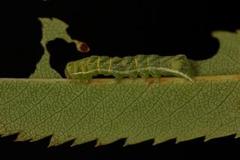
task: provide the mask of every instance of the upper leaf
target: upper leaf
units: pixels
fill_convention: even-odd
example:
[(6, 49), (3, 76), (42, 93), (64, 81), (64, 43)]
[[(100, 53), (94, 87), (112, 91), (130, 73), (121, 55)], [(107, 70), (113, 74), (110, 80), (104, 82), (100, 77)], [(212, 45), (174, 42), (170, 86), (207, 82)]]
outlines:
[(74, 40), (72, 40), (70, 36), (67, 34), (66, 30), (68, 27), (68, 25), (62, 21), (59, 20), (55, 18), (50, 19), (46, 18), (39, 18), (42, 24), (42, 31), (43, 35), (42, 38), (41, 43), (44, 48), (44, 53), (40, 61), (37, 65), (37, 67), (35, 71), (30, 77), (31, 78), (61, 78), (60, 74), (51, 68), (49, 61), (50, 60), (50, 56), (46, 46), (48, 42), (57, 39), (55, 38), (59, 38), (63, 39), (69, 43), (72, 42), (78, 44), (78, 41)]
[(199, 76), (202, 75), (225, 75), (240, 74), (240, 64), (239, 66), (240, 58), (240, 31), (239, 29), (236, 33), (226, 32), (221, 31), (223, 32), (217, 31), (219, 32), (214, 32), (214, 36), (219, 39), (220, 43), (220, 49), (217, 54), (213, 57), (209, 59), (195, 62), (196, 68), (197, 71)]

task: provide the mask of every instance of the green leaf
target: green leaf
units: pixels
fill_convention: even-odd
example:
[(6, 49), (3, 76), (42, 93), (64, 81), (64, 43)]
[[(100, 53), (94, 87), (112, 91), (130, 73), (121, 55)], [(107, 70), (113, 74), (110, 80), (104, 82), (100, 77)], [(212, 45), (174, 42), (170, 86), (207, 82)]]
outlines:
[[(239, 136), (240, 124), (240, 69), (238, 64), (240, 55), (239, 45), (240, 41), (240, 32), (235, 33), (223, 32), (217, 32), (214, 34), (220, 41), (220, 50), (218, 54), (210, 59), (202, 61), (192, 61), (199, 75), (193, 78), (194, 82), (190, 82), (184, 79), (172, 77), (168, 78), (128, 79), (124, 79), (120, 81), (113, 79), (95, 79), (88, 83), (83, 83), (78, 80), (73, 80), (63, 79), (50, 67), (48, 54), (46, 50), (33, 76), (29, 79), (0, 79), (0, 134), (4, 135), (8, 135), (19, 132), (18, 140), (37, 140), (53, 134), (50, 145), (57, 145), (72, 139), (75, 139), (74, 145), (98, 139), (98, 145), (103, 144), (107, 144), (122, 138), (127, 138), (126, 144), (132, 144), (151, 139), (158, 143), (174, 138), (179, 142), (199, 137), (206, 136), (206, 140), (232, 134)], [(55, 19), (51, 20), (47, 19), (41, 19), (43, 26), (43, 37), (42, 44), (44, 45), (49, 41), (59, 37), (71, 42), (73, 41), (66, 35), (67, 24)]]
[(56, 72), (56, 71), (52, 69), (49, 63), (50, 56), (47, 50), (46, 45), (49, 41), (55, 40), (56, 38), (60, 38), (65, 40), (65, 41), (69, 43), (72, 42), (78, 45), (78, 41), (76, 40), (71, 39), (71, 37), (67, 34), (66, 30), (68, 27), (68, 25), (62, 21), (59, 20), (55, 18), (50, 19), (46, 18), (39, 18), (42, 24), (42, 28), (43, 36), (41, 42), (41, 43), (44, 48), (44, 53), (40, 61), (37, 65), (37, 69), (35, 71), (30, 77), (31, 78), (61, 78), (60, 74)]
[(240, 31), (239, 29), (236, 33), (226, 32), (221, 31), (223, 32), (218, 31), (213, 33), (214, 37), (219, 39), (220, 43), (220, 49), (217, 54), (213, 57), (209, 59), (195, 62), (196, 68), (197, 66), (198, 75), (223, 75), (240, 74), (240, 64), (239, 66), (240, 58), (240, 44), (239, 46), (240, 40)]

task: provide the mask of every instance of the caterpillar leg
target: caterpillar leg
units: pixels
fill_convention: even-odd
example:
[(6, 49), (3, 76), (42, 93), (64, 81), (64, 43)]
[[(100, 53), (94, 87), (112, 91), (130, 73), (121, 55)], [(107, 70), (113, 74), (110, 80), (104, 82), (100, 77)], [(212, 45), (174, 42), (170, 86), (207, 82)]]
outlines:
[(123, 77), (124, 76), (118, 73), (113, 73), (113, 76), (117, 79), (122, 79)]
[(136, 72), (130, 72), (128, 76), (126, 76), (132, 79), (136, 79), (138, 77), (138, 73)]
[(143, 72), (139, 72), (138, 75), (142, 78), (148, 78), (149, 77), (149, 73), (145, 71), (141, 71)]

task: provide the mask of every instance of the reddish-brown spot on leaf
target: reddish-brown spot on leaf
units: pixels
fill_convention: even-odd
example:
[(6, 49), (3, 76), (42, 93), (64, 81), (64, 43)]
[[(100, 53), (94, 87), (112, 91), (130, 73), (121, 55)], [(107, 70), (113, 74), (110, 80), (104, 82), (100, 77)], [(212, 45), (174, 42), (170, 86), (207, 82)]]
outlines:
[(79, 51), (85, 53), (89, 52), (90, 50), (89, 46), (85, 43), (83, 42), (82, 42), (79, 47)]

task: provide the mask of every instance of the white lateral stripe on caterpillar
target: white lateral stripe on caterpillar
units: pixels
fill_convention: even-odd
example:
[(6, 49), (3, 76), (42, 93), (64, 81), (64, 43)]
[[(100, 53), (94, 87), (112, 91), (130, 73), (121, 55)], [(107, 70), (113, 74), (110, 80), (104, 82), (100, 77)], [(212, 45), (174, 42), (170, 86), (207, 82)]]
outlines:
[(169, 72), (174, 74), (179, 75), (182, 77), (187, 79), (188, 80), (193, 81), (192, 78), (191, 78), (187, 75), (183, 73), (176, 70), (171, 69), (162, 67), (148, 67), (144, 68), (134, 69), (127, 71), (115, 71), (111, 70), (111, 71), (107, 69), (95, 69), (87, 71), (82, 72), (70, 73), (74, 75), (79, 75), (90, 74), (98, 71), (99, 73), (99, 71), (102, 72), (116, 73), (123, 74), (129, 74), (131, 72), (143, 71), (152, 70), (164, 71)]

